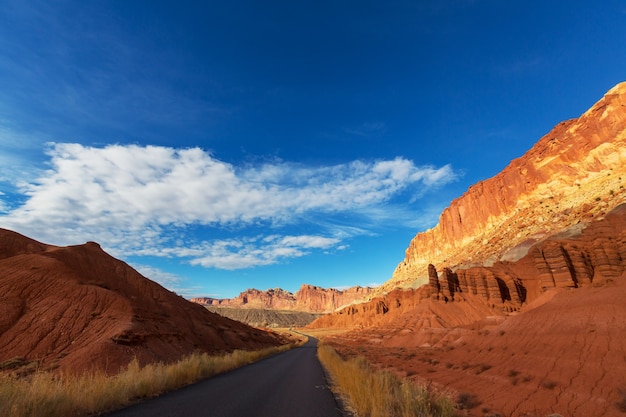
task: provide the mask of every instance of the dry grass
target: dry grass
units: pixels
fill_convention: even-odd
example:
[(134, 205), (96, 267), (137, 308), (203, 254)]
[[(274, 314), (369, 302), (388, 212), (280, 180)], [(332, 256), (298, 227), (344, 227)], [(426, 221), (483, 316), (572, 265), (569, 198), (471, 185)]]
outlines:
[(0, 375), (0, 417), (31, 417), (85, 416), (126, 406), (138, 399), (152, 397), (181, 387), (202, 379), (248, 364), (266, 357), (289, 349), (303, 343), (297, 343), (255, 351), (246, 351), (238, 350), (219, 356), (210, 356), (206, 354), (192, 354), (173, 364), (156, 363), (142, 367), (134, 359), (125, 370), (114, 376), (108, 376), (101, 372), (95, 372), (78, 376), (37, 372), (24, 378), (14, 375)]
[(626, 413), (626, 388), (618, 390), (618, 394), (620, 398), (620, 399), (616, 404), (616, 406), (621, 412)]
[(436, 394), (426, 388), (397, 377), (390, 372), (374, 370), (363, 358), (359, 358), (344, 360), (329, 346), (321, 344), (318, 349), (318, 357), (330, 374), (336, 387), (341, 394), (360, 417), (446, 417), (453, 416), (455, 412), (453, 402), (446, 396)]
[(344, 334), (350, 331), (352, 329), (346, 328), (347, 329), (327, 328), (317, 328), (313, 329), (307, 328), (302, 329), (306, 334), (319, 339), (329, 336), (335, 336)]

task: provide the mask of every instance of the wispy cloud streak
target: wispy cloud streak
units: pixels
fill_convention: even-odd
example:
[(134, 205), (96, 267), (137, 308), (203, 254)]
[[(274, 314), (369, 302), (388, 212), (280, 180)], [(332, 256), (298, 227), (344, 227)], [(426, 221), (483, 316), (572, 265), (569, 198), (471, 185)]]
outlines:
[(358, 161), (330, 166), (313, 167), (283, 162), (238, 167), (219, 160), (200, 148), (178, 149), (157, 146), (115, 145), (96, 147), (67, 143), (56, 143), (49, 146), (50, 169), (37, 180), (21, 185), (20, 189), (26, 198), (26, 202), (0, 218), (0, 225), (22, 231), (63, 244), (89, 239), (100, 241), (104, 245), (125, 254), (190, 257), (192, 263), (209, 267), (230, 269), (269, 264), (285, 259), (303, 256), (313, 250), (327, 249), (339, 245), (344, 237), (320, 228), (314, 233), (276, 235), (250, 238), (246, 241), (217, 239), (181, 245), (176, 243), (190, 226), (220, 230), (264, 224), (277, 228), (287, 225), (297, 225), (311, 215), (331, 215), (341, 213), (357, 213), (366, 217), (377, 210), (377, 221), (393, 199), (405, 193), (413, 194), (454, 181), (456, 173), (449, 167), (418, 167), (405, 158), (377, 161)]

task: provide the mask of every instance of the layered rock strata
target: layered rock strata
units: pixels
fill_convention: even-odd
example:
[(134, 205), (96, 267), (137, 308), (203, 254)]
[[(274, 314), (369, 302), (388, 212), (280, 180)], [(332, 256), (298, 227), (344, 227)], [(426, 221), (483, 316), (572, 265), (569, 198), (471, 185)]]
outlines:
[(190, 299), (193, 302), (207, 306), (249, 308), (261, 308), (279, 310), (288, 310), (315, 313), (326, 313), (356, 302), (364, 300), (373, 292), (373, 288), (356, 286), (343, 290), (339, 290), (331, 288), (324, 288), (307, 284), (303, 284), (295, 294), (278, 288), (263, 291), (256, 289), (249, 289), (241, 293), (237, 297), (230, 299), (220, 299), (203, 297)]
[[(397, 287), (416, 287), (429, 282), (428, 264), (435, 264), (441, 269), (472, 265), (490, 265), (499, 260), (515, 260), (525, 255), (529, 247), (546, 236), (571, 228), (579, 222), (599, 217), (625, 201), (626, 165), (626, 82), (614, 87), (599, 101), (579, 118), (560, 123), (523, 156), (513, 161), (500, 173), (494, 177), (476, 184), (444, 210), (436, 226), (415, 236), (406, 251), (404, 260), (398, 265), (391, 279), (380, 289), (387, 291)], [(545, 248), (548, 258), (552, 257), (551, 249)], [(567, 263), (562, 265), (564, 272), (567, 268)]]
[(237, 297), (229, 299), (223, 299), (204, 297), (193, 298), (189, 301), (208, 306), (223, 307), (242, 307), (254, 309), (265, 309), (288, 310), (293, 310), (296, 304), (296, 298), (293, 293), (279, 288), (271, 289), (265, 291), (254, 289), (248, 289), (240, 293)]

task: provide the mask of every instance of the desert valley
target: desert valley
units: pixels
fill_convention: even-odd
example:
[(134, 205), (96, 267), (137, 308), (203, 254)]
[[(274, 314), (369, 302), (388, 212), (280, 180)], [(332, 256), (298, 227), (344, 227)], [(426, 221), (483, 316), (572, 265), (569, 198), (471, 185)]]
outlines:
[(0, 372), (26, 378), (36, 372), (76, 375), (96, 370), (113, 375), (136, 359), (140, 364), (171, 363), (196, 351), (216, 355), (238, 349), (253, 350), (290, 343), (288, 336), (272, 329), (293, 327), (319, 338), (345, 358), (362, 357), (372, 365), (452, 398), (459, 416), (543, 417), (548, 416), (626, 416), (626, 153), (626, 82), (616, 86), (578, 118), (559, 123), (520, 158), (513, 160), (502, 172), (469, 188), (443, 211), (436, 226), (418, 234), (408, 243), (404, 258), (382, 286), (374, 288), (327, 289), (305, 284), (294, 294), (277, 288), (265, 291), (250, 289), (231, 299), (199, 298), (187, 300), (140, 275), (135, 269), (105, 253), (96, 242), (63, 248), (38, 242), (9, 230), (0, 230)]

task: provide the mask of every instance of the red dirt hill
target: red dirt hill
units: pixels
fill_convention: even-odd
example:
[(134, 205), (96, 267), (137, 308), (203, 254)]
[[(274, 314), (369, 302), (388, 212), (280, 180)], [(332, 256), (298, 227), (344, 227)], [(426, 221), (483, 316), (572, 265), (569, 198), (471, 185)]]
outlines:
[(251, 328), (241, 323), (224, 318), (182, 298), (141, 275), (127, 264), (108, 255), (96, 243), (90, 242), (79, 246), (59, 247), (43, 244), (8, 230), (0, 229), (0, 363), (15, 358), (25, 361), (37, 361), (43, 369), (57, 368), (64, 371), (77, 372), (97, 368), (114, 373), (136, 356), (142, 364), (157, 361), (170, 362), (195, 351), (214, 353), (242, 349), (255, 349), (284, 343), (277, 335)]

